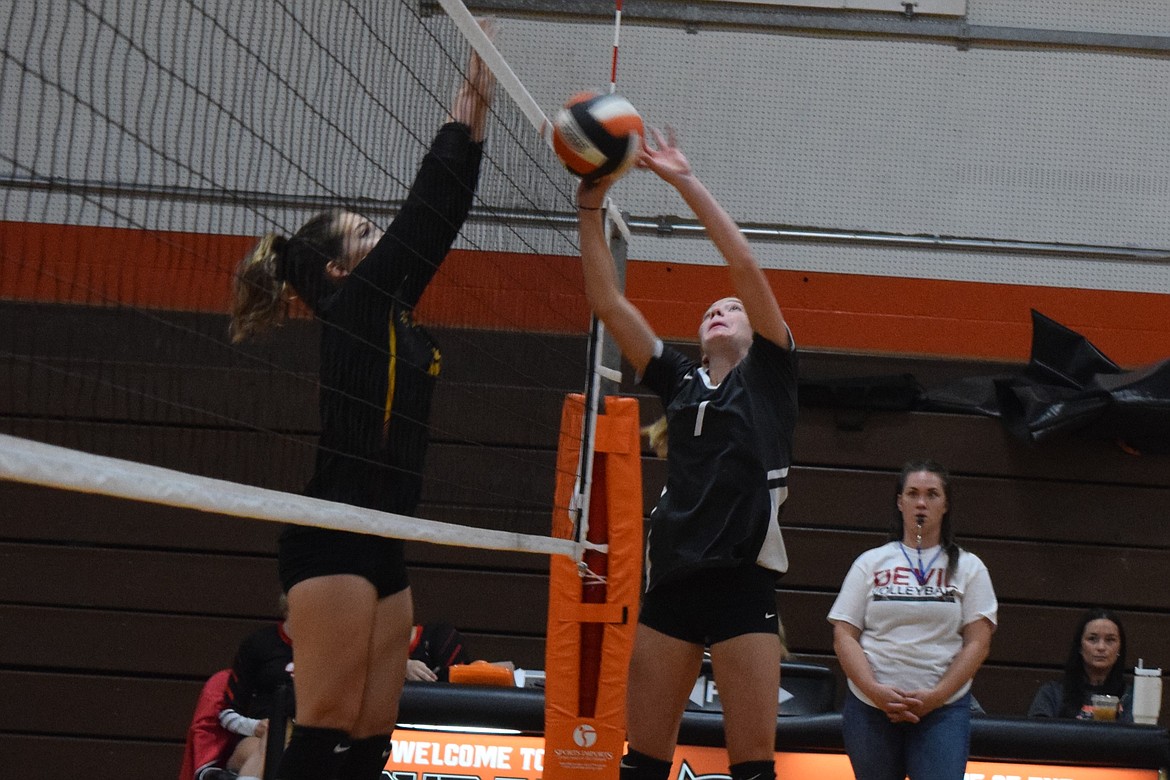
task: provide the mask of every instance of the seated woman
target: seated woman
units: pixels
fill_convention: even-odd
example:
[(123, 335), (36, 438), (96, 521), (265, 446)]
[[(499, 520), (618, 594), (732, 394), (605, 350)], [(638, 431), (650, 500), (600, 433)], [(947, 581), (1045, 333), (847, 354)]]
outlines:
[(278, 605), (280, 621), (266, 626), (245, 637), (238, 649), (226, 686), (218, 718), (222, 728), (240, 737), (227, 762), (227, 768), (238, 773), (240, 780), (263, 777), (266, 741), (270, 716), (275, 715), (279, 689), (292, 683), (293, 657), (287, 598), (281, 594)]
[(432, 623), (412, 626), (406, 673), (406, 680), (431, 682), (448, 680), (450, 667), (459, 664), (469, 664), (471, 660), (468, 654), (463, 637), (454, 627), (444, 623)]
[(1107, 694), (1119, 697), (1120, 704), (1117, 721), (1132, 723), (1132, 688), (1127, 686), (1123, 674), (1126, 664), (1126, 640), (1123, 626), (1115, 614), (1105, 608), (1088, 609), (1081, 618), (1073, 636), (1062, 679), (1046, 682), (1038, 690), (1028, 712), (1028, 717), (1052, 717), (1082, 719), (1094, 719), (1091, 698), (1094, 694)]

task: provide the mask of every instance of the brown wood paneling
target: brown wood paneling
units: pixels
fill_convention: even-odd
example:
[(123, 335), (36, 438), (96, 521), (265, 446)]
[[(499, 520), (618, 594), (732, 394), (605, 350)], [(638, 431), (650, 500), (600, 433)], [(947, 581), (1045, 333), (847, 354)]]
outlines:
[[(295, 319), (257, 339), (230, 347), (227, 341), (227, 315), (1, 301), (0, 306), (0, 331), (14, 354), (80, 362), (90, 360), (110, 364), (210, 367), (315, 375), (318, 366), (317, 325), (309, 319)], [(443, 378), (457, 382), (485, 382), (506, 386), (570, 388), (584, 385), (586, 336), (499, 330), (482, 330), (432, 326), (430, 330), (443, 351)]]
[[(185, 564), (172, 554), (132, 553), (107, 577), (101, 572), (110, 555), (95, 555), (93, 566), (67, 548), (48, 548), (36, 545), (8, 545), (3, 559), (18, 576), (7, 578), (0, 600), (0, 664), (33, 669), (86, 669), (111, 673), (139, 672), (200, 677), (229, 664), (241, 638), (268, 619), (235, 617), (246, 609), (226, 601), (222, 594), (204, 592)], [(410, 572), (418, 614), (429, 620), (442, 620), (470, 632), (538, 637), (544, 636), (547, 610), (547, 576), (542, 574), (414, 568)], [(257, 588), (273, 596), (277, 590), (273, 561), (247, 563), (259, 573), (249, 582), (225, 580), (225, 587)], [(275, 614), (274, 602), (246, 594), (240, 602), (253, 601), (259, 616)], [(187, 615), (177, 607), (166, 608), (167, 593), (181, 592), (184, 587), (192, 593), (181, 596)], [(37, 563), (46, 567), (42, 575), (34, 573)], [(169, 563), (175, 570), (174, 578), (164, 571)], [(218, 576), (220, 568), (200, 572)], [(69, 575), (70, 563), (81, 569)], [(125, 584), (114, 584), (122, 577), (130, 578)]]
[(204, 554), (146, 550), (92, 548), (56, 545), (0, 543), (0, 568), (10, 575), (0, 579), (0, 602), (183, 614), (196, 614), (251, 618), (275, 614), (280, 591), (274, 558), (224, 554), (213, 559)]
[[(1157, 608), (1163, 606), (1160, 587), (1170, 576), (1170, 558), (1162, 550), (1065, 544), (1049, 548), (1044, 556), (1038, 556), (1036, 544), (1004, 540), (979, 539), (961, 544), (981, 558), (989, 568), (998, 593), (1010, 594), (1010, 600), (1069, 604), (1128, 604), (1135, 608)], [(790, 568), (782, 583), (787, 587), (810, 587), (836, 590), (848, 567), (857, 554), (884, 542), (884, 535), (849, 531), (809, 529), (787, 529), (786, 543), (792, 551)], [(1113, 573), (1106, 577), (1088, 577), (1085, 572), (1103, 570)]]
[[(553, 508), (526, 509), (427, 504), (420, 505), (420, 515), (429, 519), (477, 528), (501, 529), (521, 533), (547, 536), (550, 532)], [(406, 551), (408, 561), (423, 564), (446, 564), (471, 568), (478, 568), (548, 572), (548, 556), (541, 554), (510, 552), (407, 542)]]
[(1170, 486), (1170, 473), (1165, 457), (1130, 455), (1110, 443), (1072, 436), (1040, 445), (1029, 445), (1012, 438), (997, 419), (968, 415), (914, 412), (908, 413), (881, 412), (873, 414), (860, 432), (838, 429), (831, 410), (802, 408), (795, 443), (795, 457), (800, 465), (861, 469), (898, 469), (904, 461), (928, 455), (943, 464), (954, 474), (1062, 480), (1070, 483), (1103, 482), (1129, 486)]
[[(14, 625), (35, 626), (25, 637), (26, 655), (15, 654), (8, 662), (81, 668), (88, 662), (105, 671), (123, 669), (125, 643), (141, 641), (153, 631), (188, 636), (202, 632), (221, 632), (231, 616), (272, 614), (272, 603), (250, 591), (275, 590), (274, 561), (233, 555), (216, 561), (213, 570), (201, 555), (118, 550), (95, 551), (56, 546), (7, 544), (0, 547), (0, 559), (11, 574), (0, 588), (0, 601), (9, 602)], [(541, 574), (413, 566), (411, 572), (419, 615), (432, 620), (445, 620), (469, 631), (544, 636), (548, 578)], [(817, 531), (790, 535), (790, 544), (803, 551), (792, 573), (783, 580), (778, 602), (793, 647), (806, 651), (831, 652), (831, 633), (825, 618), (846, 564), (835, 573), (819, 563), (841, 561), (851, 533)], [(1044, 606), (1005, 602), (1001, 608), (1001, 627), (992, 648), (991, 661), (1059, 667), (1083, 599), (1076, 582), (1041, 587), (1045, 596), (1056, 590), (1075, 606)], [(1133, 657), (1170, 658), (1170, 617), (1158, 613), (1132, 612), (1127, 620)], [(225, 657), (226, 643), (212, 639), (198, 656), (189, 645), (177, 667), (155, 666), (151, 671), (198, 674)], [(106, 617), (100, 609), (123, 609), (118, 621), (126, 639), (106, 642), (93, 623)], [(1022, 593), (1024, 588), (1007, 577), (993, 574), (999, 592)], [(855, 538), (852, 547), (867, 549), (871, 539)], [(129, 609), (173, 613), (165, 615), (124, 612)], [(62, 644), (87, 653), (77, 659)], [(241, 583), (251, 584), (233, 600), (232, 595)], [(192, 614), (186, 622), (175, 613)], [(238, 633), (238, 621), (229, 622)]]
[(431, 420), (433, 442), (482, 443), (505, 447), (556, 448), (562, 405), (566, 394), (563, 390), (552, 388), (532, 388), (440, 381), (436, 390)]
[(271, 522), (256, 521), (178, 508), (0, 480), (0, 539), (33, 542), (66, 542), (80, 545), (185, 549), (245, 554), (274, 554), (280, 526)]
[(89, 780), (126, 780), (130, 778), (145, 780), (167, 780), (178, 775), (183, 753), (183, 743), (174, 741), (161, 742), (93, 739), (76, 737), (69, 735), (45, 736), (16, 733), (0, 733), (0, 752), (6, 767), (22, 780), (61, 780), (83, 774)]
[(177, 425), (266, 430), (300, 433), (314, 432), (318, 429), (317, 377), (312, 374), (207, 366), (116, 363), (39, 358), (35, 364), (14, 363), (6, 373), (7, 390), (1, 397), (6, 415), (79, 419), (132, 424)]
[(986, 563), (998, 588), (1015, 600), (1037, 601), (1067, 605), (1088, 605), (1092, 604), (1123, 605), (1136, 609), (1145, 608), (1162, 609), (1166, 607), (1165, 583), (1170, 580), (1170, 558), (1165, 551), (1064, 544), (1022, 545), (1000, 540), (983, 540), (970, 546)]
[(257, 339), (235, 346), (228, 346), (227, 315), (117, 307), (18, 302), (9, 300), (0, 302), (0, 330), (15, 354), (109, 363), (180, 365), (196, 367), (213, 366), (243, 368), (274, 367), (281, 370), (312, 374), (317, 371), (316, 326), (310, 319), (293, 319)]
[(1043, 672), (1032, 668), (1009, 667), (990, 663), (984, 665), (977, 674), (972, 686), (972, 692), (990, 716), (1025, 716), (1037, 690), (1043, 682), (1057, 678), (1059, 674)]
[(433, 327), (432, 331), (442, 350), (442, 382), (479, 383), (507, 387), (546, 388), (579, 391), (584, 387), (587, 343), (584, 335), (564, 335), (503, 330), (480, 330)]
[[(1140, 547), (1170, 547), (1170, 525), (1164, 522), (1165, 507), (1170, 504), (1170, 489), (1163, 487), (1142, 487), (1096, 482), (1074, 483), (1042, 479), (994, 478), (952, 474), (952, 509), (957, 531), (964, 538), (987, 537), (1037, 541), (1059, 540), (1073, 542)], [(784, 526), (847, 527), (884, 532), (894, 514), (894, 493), (898, 469), (868, 470), (810, 467), (794, 467), (790, 475), (790, 496), (784, 507)]]
[(203, 681), (44, 672), (0, 671), (0, 730), (39, 734), (71, 734), (84, 737), (172, 740), (186, 732)]
[(416, 611), (431, 620), (441, 620), (466, 631), (543, 636), (547, 622), (548, 580), (545, 575), (445, 569), (412, 568), (410, 574)]
[(923, 356), (829, 352), (802, 349), (800, 353), (800, 374), (803, 381), (819, 381), (865, 377), (886, 377), (910, 375), (922, 386), (928, 388), (940, 386), (963, 378), (992, 376), (1021, 372), (1027, 365), (1021, 362), (968, 359), (960, 360)]
[(276, 439), (270, 435), (253, 432), (45, 420), (8, 420), (0, 422), (4, 432), (38, 441), (107, 456), (250, 485), (296, 492), (302, 488), (310, 476), (316, 441), (315, 436), (293, 436)]
[[(906, 458), (931, 455), (952, 469), (956, 523), (962, 543), (987, 561), (1000, 599), (1000, 628), (973, 690), (992, 715), (1022, 714), (1039, 683), (1056, 675), (1081, 608), (1100, 601), (1120, 611), (1130, 635), (1130, 662), (1170, 663), (1170, 611), (1157, 598), (1170, 568), (1170, 526), (1163, 521), (1170, 496), (1169, 459), (1129, 456), (1110, 443), (1072, 436), (1033, 447), (1012, 438), (994, 418), (936, 413), (873, 413), (858, 431), (841, 428), (832, 409), (803, 408), (784, 519), (792, 566), (776, 597), (791, 646), (803, 660), (836, 667), (826, 615), (852, 558), (885, 539), (896, 472)], [(26, 777), (60, 777), (82, 765), (91, 777), (169, 777), (178, 769), (180, 745), (198, 688), (208, 674), (229, 664), (241, 638), (271, 618), (278, 525), (0, 482), (0, 654), (0, 730), (0, 753)], [(36, 358), (9, 360), (0, 371), (0, 430), (218, 477), (298, 492), (311, 471), (316, 429), (316, 324), (299, 320), (240, 350), (226, 347), (224, 316), (0, 303), (0, 329), (11, 352)], [(466, 525), (546, 534), (551, 519), (556, 431), (564, 392), (583, 384), (584, 338), (435, 328), (445, 358), (435, 406), (422, 516)], [(463, 631), (473, 657), (543, 668), (548, 561), (542, 556), (407, 543), (418, 619), (451, 622)], [(1014, 365), (805, 352), (801, 372), (805, 379), (912, 373), (925, 385), (1019, 369)], [(645, 452), (643, 501), (647, 511), (659, 496), (665, 465)], [(662, 411), (642, 388), (627, 388), (640, 399), (647, 423)], [(129, 701), (136, 705), (111, 716), (108, 708)]]
[[(1102, 482), (1072, 482), (1033, 478), (981, 477), (952, 472), (953, 508), (957, 531), (964, 540), (986, 537), (1038, 542), (1057, 540), (1089, 544), (1170, 549), (1170, 525), (1164, 522), (1164, 508), (1170, 504), (1170, 487), (1121, 485)], [(790, 473), (790, 494), (782, 512), (783, 527), (854, 528), (884, 535), (894, 514), (893, 495), (901, 462), (888, 468), (868, 469), (794, 466)], [(643, 457), (643, 507), (647, 515), (656, 503), (665, 480), (665, 462), (655, 457)]]
[[(246, 555), (275, 555), (281, 524), (254, 520), (19, 483), (0, 481), (0, 506), (5, 507), (0, 519), (0, 541), (11, 541), (89, 545), (98, 547), (167, 549)], [(551, 506), (535, 510), (473, 506), (423, 504), (419, 515), (435, 520), (474, 527), (502, 529), (531, 534), (547, 534), (551, 525)], [(408, 543), (408, 559), (417, 562), (538, 571), (548, 571), (546, 556), (416, 543)]]
[[(315, 443), (312, 438), (295, 437), (277, 442), (260, 433), (45, 421), (10, 421), (7, 426), (15, 435), (104, 455), (261, 487), (299, 492), (310, 475)], [(547, 450), (435, 442), (428, 451), (424, 501), (498, 507), (515, 510), (537, 510), (551, 506), (555, 477), (555, 451)]]
[[(314, 436), (319, 427), (316, 375), (231, 368), (142, 364), (38, 360), (37, 364), (15, 363), (5, 374), (4, 415), (25, 418), (71, 419), (88, 422), (198, 427), (263, 432), (275, 439), (287, 435)], [(444, 380), (437, 386), (431, 420), (432, 440), (522, 446), (545, 446), (555, 442), (565, 391), (554, 387), (529, 387)]]
[[(1011, 663), (1053, 673), (1062, 668), (1070, 648), (1073, 633), (1085, 608), (1080, 604), (1073, 606), (1059, 606), (1009, 603), (1001, 604), (999, 626), (994, 636), (991, 657), (993, 661)], [(1119, 607), (1114, 609), (1127, 634), (1127, 667), (1135, 666), (1139, 658), (1145, 658), (1148, 665), (1169, 665), (1161, 659), (1170, 659), (1170, 616), (1163, 611), (1142, 611)]]
[(538, 512), (552, 507), (556, 476), (554, 451), (516, 448), (496, 448), (484, 446), (435, 443), (428, 451), (427, 476), (423, 490), (423, 500), (428, 503), (496, 507), (512, 511)]
[(0, 604), (0, 666), (15, 670), (77, 670), (131, 676), (170, 676), (200, 679), (230, 664), (240, 641), (249, 633), (264, 625), (265, 621), (224, 618), (140, 613), (106, 610)]
[(832, 655), (832, 629), (826, 618), (837, 592), (793, 590), (785, 580), (781, 580), (777, 598), (778, 613), (783, 624), (789, 650), (801, 656), (801, 660), (810, 655)]

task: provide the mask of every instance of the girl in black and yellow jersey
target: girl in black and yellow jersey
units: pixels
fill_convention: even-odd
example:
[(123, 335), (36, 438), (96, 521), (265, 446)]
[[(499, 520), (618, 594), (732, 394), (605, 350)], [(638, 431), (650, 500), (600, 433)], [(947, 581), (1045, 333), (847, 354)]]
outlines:
[[(385, 233), (359, 214), (340, 210), (316, 215), (290, 238), (269, 233), (236, 271), (231, 332), (237, 342), (284, 316), (288, 296), (297, 295), (322, 323), (320, 351), (320, 436), (314, 472), (305, 492), (310, 496), (401, 514), (415, 514), (419, 499), (432, 393), (439, 370), (439, 349), (413, 317), (414, 307), (447, 254), (470, 209), (478, 178), (487, 111), (494, 82), (489, 70), (474, 54), (448, 120), (436, 135), (399, 213)], [(297, 638), (294, 651), (297, 722), (275, 776), (284, 780), (333, 777), (349, 780), (380, 777), (403, 685), (413, 618), (401, 540), (291, 525), (280, 539), (279, 568)]]

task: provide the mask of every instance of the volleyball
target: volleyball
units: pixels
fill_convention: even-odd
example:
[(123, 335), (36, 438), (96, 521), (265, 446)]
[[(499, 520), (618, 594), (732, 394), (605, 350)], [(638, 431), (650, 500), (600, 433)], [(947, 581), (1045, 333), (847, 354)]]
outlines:
[(580, 93), (571, 98), (557, 113), (554, 119), (552, 138), (554, 150), (569, 171), (588, 181), (608, 176), (619, 177), (627, 171), (637, 156), (644, 129), (641, 117), (627, 99), (617, 94), (593, 93)]

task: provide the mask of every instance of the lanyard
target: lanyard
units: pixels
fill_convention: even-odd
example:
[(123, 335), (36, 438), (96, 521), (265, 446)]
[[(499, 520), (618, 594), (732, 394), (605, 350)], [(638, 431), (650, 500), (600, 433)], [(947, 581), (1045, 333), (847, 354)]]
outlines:
[(917, 551), (918, 566), (916, 569), (911, 560), (906, 547), (902, 542), (898, 543), (908, 565), (914, 574), (920, 586), (925, 586), (929, 575), (929, 571), (937, 561), (943, 550), (941, 544), (927, 565), (923, 567), (921, 555), (921, 547)]

